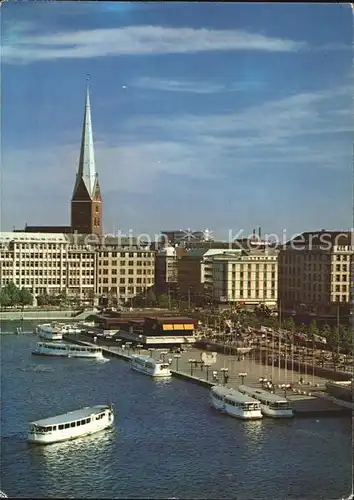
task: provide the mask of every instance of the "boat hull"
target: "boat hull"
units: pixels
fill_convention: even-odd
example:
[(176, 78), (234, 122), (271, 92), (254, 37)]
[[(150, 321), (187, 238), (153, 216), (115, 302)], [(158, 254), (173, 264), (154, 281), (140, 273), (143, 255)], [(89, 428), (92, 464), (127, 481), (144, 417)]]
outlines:
[(268, 417), (275, 418), (290, 418), (294, 417), (292, 410), (275, 410), (271, 409), (265, 405), (261, 404), (261, 410), (263, 415)]
[(46, 353), (36, 352), (37, 351), (32, 351), (32, 355), (38, 356), (49, 357), (71, 358), (86, 359), (102, 359), (104, 358), (102, 354), (102, 353), (98, 355), (91, 355), (87, 354), (87, 355), (83, 354), (81, 355), (73, 354), (69, 354), (63, 353), (65, 354)]
[(211, 400), (214, 407), (218, 410), (230, 416), (244, 420), (258, 420), (263, 418), (261, 410), (254, 410), (248, 411), (241, 408), (237, 408), (227, 404), (217, 399), (212, 396)]
[(82, 430), (77, 428), (72, 428), (66, 429), (62, 431), (57, 431), (51, 434), (47, 435), (42, 435), (29, 433), (27, 440), (29, 444), (45, 445), (68, 441), (91, 435), (112, 427), (114, 422), (114, 418), (113, 413), (110, 421), (106, 420), (104, 422), (96, 421), (87, 429), (85, 429), (85, 432), (79, 432)]
[(171, 376), (171, 372), (169, 371), (164, 372), (164, 371), (159, 372), (149, 371), (148, 370), (132, 364), (131, 366), (132, 370), (136, 371), (143, 374), (150, 376), (154, 378), (170, 378)]

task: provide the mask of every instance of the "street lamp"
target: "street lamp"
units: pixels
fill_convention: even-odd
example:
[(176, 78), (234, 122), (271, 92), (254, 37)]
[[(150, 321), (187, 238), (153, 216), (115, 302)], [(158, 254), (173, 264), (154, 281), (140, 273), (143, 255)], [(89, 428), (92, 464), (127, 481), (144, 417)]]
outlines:
[(226, 385), (228, 378), (228, 368), (221, 368), (220, 370), (223, 374), (223, 381), (224, 385)]
[(189, 358), (188, 363), (190, 363), (191, 371), (191, 377), (193, 374), (193, 367), (196, 362), (196, 360), (194, 359), (190, 359)]
[(206, 379), (208, 382), (209, 369), (211, 365), (206, 363), (204, 363), (204, 365), (206, 368)]
[(125, 345), (127, 347), (128, 351), (128, 355), (130, 355), (130, 348), (132, 344), (132, 342), (126, 342)]
[(291, 384), (283, 384), (280, 386), (284, 391), (284, 396), (286, 400), (287, 394), (287, 390), (291, 388)]
[(244, 373), (239, 373), (238, 375), (241, 379), (241, 385), (243, 385), (244, 381), (244, 380), (247, 376), (247, 373), (242, 372)]
[(179, 354), (175, 354), (174, 357), (176, 361), (176, 371), (178, 371), (179, 364), (179, 360), (181, 357), (181, 355)]
[(260, 377), (259, 380), (260, 384), (261, 382), (262, 389), (264, 389), (264, 385), (268, 382), (268, 379), (264, 377)]

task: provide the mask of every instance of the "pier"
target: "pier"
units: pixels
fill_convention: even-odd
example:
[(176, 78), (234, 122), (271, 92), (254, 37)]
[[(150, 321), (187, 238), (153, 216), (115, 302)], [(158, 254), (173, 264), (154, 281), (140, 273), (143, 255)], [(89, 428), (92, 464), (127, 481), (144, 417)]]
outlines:
[[(102, 341), (95, 343), (90, 342), (83, 335), (65, 334), (65, 340), (83, 345), (100, 346), (107, 357), (117, 357), (125, 361), (130, 361), (133, 354), (141, 354), (150, 355), (156, 359), (163, 359), (171, 362), (171, 370), (172, 376), (192, 382), (209, 388), (214, 385), (226, 383), (230, 387), (236, 388), (243, 382), (247, 385), (261, 388), (260, 378), (271, 380), (272, 374), (272, 367), (262, 365), (251, 359), (237, 360), (237, 358), (218, 353), (215, 362), (211, 366), (202, 365), (201, 360), (201, 355), (204, 351), (193, 347), (179, 354), (172, 353), (167, 350), (159, 349), (149, 349), (151, 350), (133, 348), (128, 343), (127, 347), (112, 345), (105, 345)], [(274, 385), (275, 393), (283, 396), (291, 403), (295, 416), (313, 418), (351, 416), (353, 411), (352, 404), (333, 398), (325, 393), (325, 385), (326, 379), (318, 377), (309, 377), (303, 384), (299, 384), (299, 374), (290, 373), (283, 368), (275, 368), (279, 377)], [(217, 372), (218, 379), (213, 378), (213, 372)]]

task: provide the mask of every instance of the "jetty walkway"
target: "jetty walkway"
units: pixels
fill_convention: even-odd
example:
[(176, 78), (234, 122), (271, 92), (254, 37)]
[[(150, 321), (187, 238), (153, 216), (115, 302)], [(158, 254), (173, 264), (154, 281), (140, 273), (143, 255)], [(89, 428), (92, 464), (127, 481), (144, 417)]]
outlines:
[[(173, 376), (208, 387), (226, 382), (227, 386), (237, 388), (242, 382), (253, 387), (261, 387), (260, 378), (266, 378), (273, 381), (276, 393), (285, 397), (291, 402), (296, 417), (316, 417), (352, 415), (352, 405), (332, 398), (324, 392), (326, 379), (318, 377), (309, 376), (306, 381), (302, 375), (304, 384), (299, 383), (299, 374), (283, 369), (278, 370), (278, 367), (264, 366), (251, 359), (237, 360), (237, 358), (218, 353), (214, 364), (208, 367), (200, 365), (201, 355), (204, 351), (193, 347), (179, 354), (175, 354), (163, 349), (134, 349), (130, 346), (121, 346), (105, 345), (104, 342), (92, 343), (85, 336), (78, 334), (65, 334), (65, 340), (84, 345), (99, 345), (107, 357), (116, 357), (129, 362), (133, 354), (147, 354), (157, 359), (163, 359), (170, 362), (171, 372)], [(217, 381), (213, 376), (213, 372), (217, 372)], [(227, 379), (223, 376), (227, 373)], [(292, 388), (288, 387), (292, 383)]]

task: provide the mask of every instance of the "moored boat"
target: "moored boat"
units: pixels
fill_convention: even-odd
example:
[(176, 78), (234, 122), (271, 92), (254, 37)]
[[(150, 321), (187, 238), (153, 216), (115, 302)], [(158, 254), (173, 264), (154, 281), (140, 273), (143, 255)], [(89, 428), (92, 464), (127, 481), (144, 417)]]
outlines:
[(259, 401), (247, 395), (242, 393), (235, 389), (223, 386), (217, 385), (211, 388), (211, 399), (213, 406), (217, 409), (235, 417), (247, 420), (254, 419), (261, 419), (262, 417), (261, 407)]
[(326, 385), (326, 390), (328, 394), (336, 398), (346, 401), (352, 401), (353, 398), (354, 382), (349, 380), (347, 381), (327, 381), (325, 385)]
[(157, 361), (153, 358), (149, 356), (145, 355), (133, 355), (131, 361), (131, 367), (132, 369), (153, 377), (157, 377), (164, 378), (171, 377), (170, 365), (167, 363)]
[(37, 326), (37, 329), (39, 337), (44, 339), (47, 340), (61, 340), (63, 339), (63, 335), (61, 331), (57, 328), (53, 326), (50, 324), (42, 324)]
[(59, 357), (82, 358), (88, 358), (103, 359), (102, 348), (98, 347), (88, 346), (81, 346), (67, 343), (45, 342), (38, 342), (32, 351), (32, 355), (38, 355)]
[(113, 425), (114, 419), (114, 415), (112, 406), (106, 405), (94, 405), (49, 418), (43, 419), (29, 423), (28, 442), (38, 444), (50, 444), (69, 440), (93, 434), (109, 427)]
[(290, 418), (294, 416), (293, 411), (289, 402), (286, 398), (269, 392), (264, 390), (249, 387), (244, 385), (240, 385), (238, 389), (241, 393), (252, 397), (260, 402), (262, 414), (267, 416), (275, 418)]

